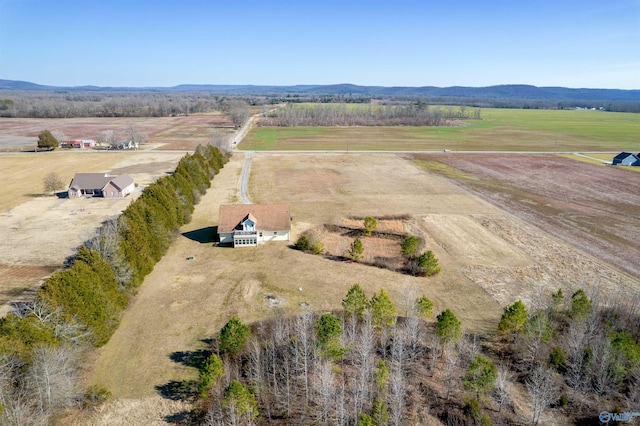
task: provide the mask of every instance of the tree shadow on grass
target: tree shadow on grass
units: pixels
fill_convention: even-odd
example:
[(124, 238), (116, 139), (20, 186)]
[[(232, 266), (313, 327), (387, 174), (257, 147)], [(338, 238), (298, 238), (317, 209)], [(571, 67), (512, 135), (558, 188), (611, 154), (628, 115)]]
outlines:
[(196, 424), (196, 417), (193, 411), (185, 410), (169, 415), (165, 416), (163, 419), (166, 423), (170, 424), (181, 425), (192, 425)]
[(182, 364), (186, 366), (195, 368), (200, 369), (206, 359), (210, 358), (212, 351), (203, 349), (199, 349), (194, 351), (177, 351), (170, 354), (169, 357), (174, 362)]
[(213, 243), (218, 241), (217, 232), (218, 226), (211, 226), (195, 230), (182, 233), (182, 235), (191, 240), (204, 244), (208, 244)]
[(163, 398), (175, 401), (186, 401), (190, 402), (195, 400), (197, 397), (197, 390), (198, 382), (195, 380), (184, 380), (180, 381), (172, 380), (163, 385), (156, 385), (155, 389)]
[[(192, 402), (196, 400), (198, 396), (198, 380), (172, 380), (165, 384), (155, 386), (155, 389), (163, 398), (175, 401), (183, 401)], [(192, 351), (179, 351), (173, 352), (168, 355), (172, 361), (197, 370), (201, 369), (205, 361), (210, 357), (213, 352), (209, 349), (197, 349)], [(210, 338), (201, 341), (209, 346), (213, 343)], [(174, 416), (180, 416), (179, 412)]]

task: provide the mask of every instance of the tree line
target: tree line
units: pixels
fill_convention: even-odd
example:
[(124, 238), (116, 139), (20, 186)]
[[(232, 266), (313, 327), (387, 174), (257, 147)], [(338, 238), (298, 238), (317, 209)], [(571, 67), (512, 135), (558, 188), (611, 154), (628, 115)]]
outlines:
[(90, 390), (83, 396), (77, 380), (82, 350), (90, 346), (99, 347), (106, 343), (118, 327), (121, 314), (143, 279), (166, 252), (179, 227), (189, 222), (195, 205), (210, 186), (210, 181), (224, 165), (226, 158), (218, 149), (210, 146), (198, 146), (194, 154), (187, 154), (180, 161), (172, 175), (162, 177), (144, 189), (140, 197), (133, 201), (119, 217), (105, 223), (91, 240), (86, 242), (67, 263), (67, 267), (46, 279), (32, 301), (19, 304), (16, 310), (0, 320), (0, 424), (47, 424), (53, 411), (62, 407), (87, 403), (105, 394), (104, 390)]
[(481, 109), (471, 109), (464, 106), (457, 107), (449, 106), (445, 108), (430, 106), (420, 101), (406, 105), (377, 105), (371, 104), (363, 105), (341, 104), (287, 104), (285, 107), (273, 110), (260, 120), (260, 124), (268, 126), (378, 126), (406, 125), (413, 126), (435, 126), (451, 124), (452, 120), (475, 119), (481, 119)]
[(208, 351), (196, 365), (201, 375), (190, 393), (199, 400), (192, 420), (203, 425), (248, 424), (310, 424), (375, 425), (428, 424), (434, 418), (447, 425), (538, 424), (550, 422), (557, 415), (570, 422), (597, 424), (599, 412), (632, 412), (640, 402), (640, 299), (610, 306), (596, 294), (589, 297), (583, 289), (576, 292), (566, 301), (560, 290), (532, 310), (519, 301), (506, 307), (495, 333), (480, 335), (465, 333), (461, 322), (451, 309), (445, 309), (432, 321), (433, 303), (424, 295), (417, 297), (416, 291), (407, 291), (400, 310), (383, 289), (369, 298), (358, 283), (350, 288), (343, 300), (341, 311), (316, 313), (306, 309), (291, 318), (278, 311), (268, 320), (249, 326), (236, 317), (231, 318), (219, 332)]
[(10, 98), (0, 100), (0, 117), (19, 118), (63, 118), (86, 117), (163, 117), (220, 111), (227, 112), (238, 104), (248, 105), (250, 101), (243, 98), (226, 97), (205, 93), (122, 92), (80, 92), (46, 91), (39, 92), (20, 91), (18, 92), (5, 92), (3, 96), (10, 96)]

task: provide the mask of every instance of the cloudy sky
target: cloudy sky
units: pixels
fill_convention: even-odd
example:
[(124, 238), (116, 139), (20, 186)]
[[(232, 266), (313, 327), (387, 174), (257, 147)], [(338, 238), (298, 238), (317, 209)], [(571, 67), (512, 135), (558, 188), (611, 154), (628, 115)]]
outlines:
[(485, 86), (503, 84), (597, 88), (640, 89), (640, 0), (341, 0), (258, 0), (152, 0), (0, 0), (0, 79), (23, 80), (47, 85), (152, 86), (171, 86), (179, 84), (238, 84), (275, 85), (351, 83), (362, 85), (401, 86)]

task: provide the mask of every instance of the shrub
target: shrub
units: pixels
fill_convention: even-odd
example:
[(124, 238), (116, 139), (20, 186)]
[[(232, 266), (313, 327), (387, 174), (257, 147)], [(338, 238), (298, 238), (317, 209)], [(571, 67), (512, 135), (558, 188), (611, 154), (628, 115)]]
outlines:
[(306, 251), (310, 250), (311, 244), (309, 240), (306, 236), (302, 235), (304, 236), (299, 237), (295, 244), (295, 248), (302, 251)]

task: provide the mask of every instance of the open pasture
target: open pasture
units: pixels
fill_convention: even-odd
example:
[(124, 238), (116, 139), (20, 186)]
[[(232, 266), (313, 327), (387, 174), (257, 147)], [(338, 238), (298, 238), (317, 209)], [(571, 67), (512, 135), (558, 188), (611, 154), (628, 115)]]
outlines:
[(504, 306), (520, 298), (529, 306), (536, 306), (560, 287), (567, 295), (581, 287), (593, 292), (596, 286), (603, 296), (614, 298), (619, 292), (638, 293), (640, 282), (593, 256), (588, 255), (539, 228), (506, 212), (430, 170), (416, 166), (413, 157), (394, 154), (369, 155), (360, 153), (340, 154), (258, 153), (253, 154), (248, 196), (256, 203), (289, 203), (293, 218), (292, 241), (306, 231), (313, 231), (327, 224), (354, 224), (352, 218), (365, 216), (408, 217), (398, 228), (425, 239), (425, 249), (431, 249), (439, 260), (442, 272), (436, 276), (425, 278), (404, 275), (384, 269), (302, 253), (281, 242), (237, 249), (213, 246), (219, 205), (237, 202), (238, 181), (245, 156), (237, 153), (214, 180), (211, 188), (196, 207), (192, 220), (146, 280), (111, 341), (102, 349), (91, 382), (111, 389), (116, 398), (125, 398), (142, 408), (152, 398), (162, 402), (162, 392), (174, 381), (196, 379), (196, 372), (179, 362), (186, 352), (201, 350), (232, 314), (250, 322), (274, 316), (278, 308), (285, 313), (300, 313), (304, 301), (313, 310), (323, 311), (340, 308), (342, 299), (352, 284), (359, 283), (370, 297), (382, 288), (386, 289), (402, 313), (417, 295), (424, 294), (435, 302), (434, 312), (451, 308), (467, 330), (479, 332), (495, 330)]
[(335, 150), (348, 151), (369, 150), (420, 151), (441, 151), (445, 149), (457, 151), (526, 151), (549, 152), (598, 151), (612, 152), (626, 150), (639, 151), (637, 136), (640, 132), (640, 114), (620, 113), (585, 110), (543, 110), (483, 109), (481, 113), (482, 120), (465, 120), (457, 126), (421, 127), (400, 126), (394, 127), (382, 126), (360, 127), (254, 127), (238, 148), (248, 150)]

